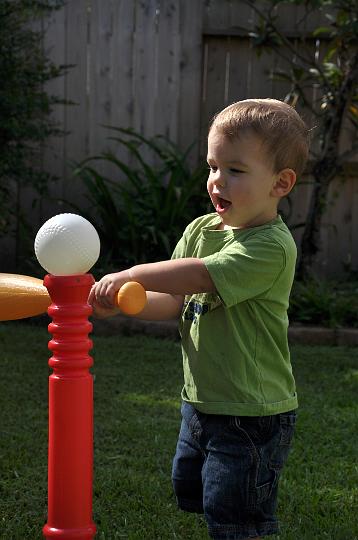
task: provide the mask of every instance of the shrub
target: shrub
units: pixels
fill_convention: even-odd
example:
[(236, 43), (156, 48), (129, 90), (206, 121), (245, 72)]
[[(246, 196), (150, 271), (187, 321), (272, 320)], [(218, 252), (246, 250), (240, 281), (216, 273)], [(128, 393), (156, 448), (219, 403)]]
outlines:
[[(100, 260), (108, 266), (110, 261), (118, 266), (125, 266), (170, 258), (171, 254), (186, 225), (193, 219), (208, 210), (209, 202), (205, 188), (207, 169), (203, 166), (191, 171), (187, 160), (190, 149), (183, 153), (169, 140), (161, 135), (148, 139), (130, 129), (108, 127), (116, 134), (109, 139), (128, 149), (133, 165), (129, 166), (117, 157), (115, 152), (109, 151), (87, 159), (76, 167), (74, 174), (84, 182), (90, 204), (88, 219), (93, 222), (100, 235), (104, 257)], [(110, 179), (99, 172), (95, 165), (108, 162), (115, 172)]]
[(358, 282), (353, 280), (347, 280), (343, 282), (324, 280), (319, 280), (315, 277), (307, 281), (295, 281), (290, 300), (289, 318), (292, 322), (296, 322), (334, 328), (335, 327), (358, 327)]
[(11, 216), (18, 215), (16, 185), (32, 185), (39, 194), (45, 192), (49, 180), (54, 179), (49, 174), (36, 168), (36, 154), (41, 144), (51, 135), (63, 133), (50, 119), (51, 108), (58, 103), (66, 102), (54, 96), (48, 96), (44, 89), (45, 82), (64, 73), (65, 66), (58, 67), (48, 60), (43, 49), (43, 32), (37, 31), (31, 26), (34, 21), (63, 6), (63, 0), (44, 0), (40, 2), (32, 0), (1, 0), (0, 5), (0, 217), (0, 235), (8, 232), (11, 222)]

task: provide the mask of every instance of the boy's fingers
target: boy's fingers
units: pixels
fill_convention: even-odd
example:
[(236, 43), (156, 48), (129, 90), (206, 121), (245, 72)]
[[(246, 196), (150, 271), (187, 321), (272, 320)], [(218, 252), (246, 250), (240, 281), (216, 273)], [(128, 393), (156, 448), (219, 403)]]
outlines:
[(88, 298), (87, 302), (89, 303), (87, 304), (93, 305), (94, 300), (95, 288), (96, 284), (92, 285)]
[(92, 313), (95, 318), (102, 319), (110, 317), (116, 315), (117, 313), (113, 308), (109, 309), (105, 308), (100, 305), (95, 301), (94, 300), (93, 307), (93, 313)]
[(112, 309), (115, 305), (115, 295), (116, 291), (114, 287), (113, 281), (106, 278), (102, 278), (100, 281), (95, 283), (92, 287), (89, 294), (88, 302), (91, 306), (96, 302), (100, 307)]
[(114, 306), (114, 302), (109, 299), (106, 297), (100, 297), (97, 301), (101, 306), (107, 309), (112, 309)]
[(108, 308), (114, 308), (114, 291), (110, 284), (103, 283), (99, 283), (94, 292), (94, 297), (97, 303), (103, 307)]

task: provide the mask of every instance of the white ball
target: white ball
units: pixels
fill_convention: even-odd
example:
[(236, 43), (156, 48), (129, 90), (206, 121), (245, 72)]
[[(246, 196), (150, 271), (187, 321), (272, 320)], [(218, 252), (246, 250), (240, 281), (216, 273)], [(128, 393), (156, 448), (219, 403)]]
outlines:
[(66, 213), (56, 215), (45, 222), (39, 230), (36, 236), (34, 245), (36, 256), (41, 266), (51, 274), (60, 276), (86, 273), (95, 263), (99, 257), (100, 249), (100, 241), (97, 231), (89, 221), (78, 215), (70, 213)]

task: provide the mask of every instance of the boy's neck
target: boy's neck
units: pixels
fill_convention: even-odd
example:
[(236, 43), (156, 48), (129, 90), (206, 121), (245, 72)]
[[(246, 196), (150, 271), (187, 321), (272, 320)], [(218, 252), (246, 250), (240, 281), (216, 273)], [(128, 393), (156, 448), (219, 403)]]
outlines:
[(278, 215), (277, 210), (272, 216), (263, 220), (257, 220), (244, 224), (236, 226), (233, 226), (227, 225), (222, 222), (218, 225), (217, 230), (236, 230), (252, 228), (258, 227), (266, 224), (269, 223), (274, 220), (278, 217)]

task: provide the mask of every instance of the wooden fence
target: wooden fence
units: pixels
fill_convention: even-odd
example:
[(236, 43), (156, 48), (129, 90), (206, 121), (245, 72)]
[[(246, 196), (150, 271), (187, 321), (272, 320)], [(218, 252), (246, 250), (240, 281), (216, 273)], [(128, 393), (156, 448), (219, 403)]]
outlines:
[[(63, 200), (70, 200), (85, 205), (83, 188), (72, 180), (71, 164), (112, 147), (107, 138), (110, 134), (105, 125), (130, 127), (146, 136), (164, 134), (184, 149), (197, 141), (191, 157), (193, 165), (204, 157), (207, 126), (213, 114), (231, 102), (248, 97), (284, 97), (288, 90), (287, 86), (269, 79), (268, 74), (273, 67), (286, 67), (275, 55), (264, 54), (258, 58), (244, 32), (255, 24), (255, 13), (239, 0), (68, 0), (66, 6), (43, 23), (46, 29), (45, 49), (56, 64), (73, 64), (66, 76), (52, 81), (48, 86), (48, 92), (75, 102), (72, 106), (57, 106), (53, 116), (69, 134), (64, 138), (50, 139), (41, 157), (44, 168), (62, 179), (50, 186), (52, 202), (46, 201), (32, 209), (34, 193), (24, 188), (19, 194), (22, 210), (34, 225), (34, 230), (52, 215), (67, 210)], [(334, 181), (331, 191), (331, 200), (322, 228), (322, 248), (318, 267), (326, 274), (341, 273), (344, 264), (358, 270), (358, 181), (354, 175)], [(304, 220), (310, 193), (309, 183), (297, 188), (293, 198), (294, 209), (291, 222), (300, 222)], [(281, 23), (286, 33), (294, 39), (296, 35), (296, 22), (302, 14), (298, 6), (290, 6), (281, 11)], [(18, 238), (3, 244), (0, 270), (7, 271), (14, 268), (14, 254), (22, 248)], [(311, 16), (307, 24), (314, 28), (318, 21)], [(122, 150), (121, 158), (129, 159)], [(299, 230), (295, 234), (299, 242)]]

